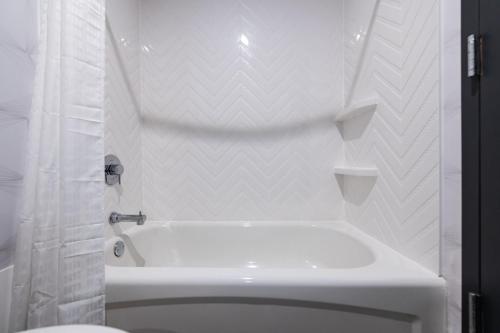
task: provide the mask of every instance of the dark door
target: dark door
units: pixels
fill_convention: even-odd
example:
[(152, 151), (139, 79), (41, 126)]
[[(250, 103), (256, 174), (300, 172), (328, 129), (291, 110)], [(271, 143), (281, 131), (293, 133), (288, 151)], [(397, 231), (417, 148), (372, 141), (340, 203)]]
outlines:
[[(495, 333), (500, 332), (500, 0), (462, 0), (463, 76), (462, 91), (463, 175), (463, 332), (474, 332)], [(476, 41), (473, 53), (477, 60), (475, 66), (477, 74), (470, 78), (470, 52), (468, 52), (468, 38), (471, 34), (475, 35)], [(480, 295), (473, 307), (474, 299), (470, 297), (471, 293)]]

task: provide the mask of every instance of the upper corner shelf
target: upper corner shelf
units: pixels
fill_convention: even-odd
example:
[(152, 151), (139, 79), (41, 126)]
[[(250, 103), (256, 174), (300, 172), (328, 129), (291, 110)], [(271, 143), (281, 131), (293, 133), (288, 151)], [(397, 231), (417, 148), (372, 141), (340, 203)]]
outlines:
[(340, 175), (352, 176), (365, 177), (376, 177), (378, 174), (378, 169), (374, 167), (335, 167), (334, 170), (335, 174)]
[(378, 100), (372, 99), (373, 100), (368, 100), (353, 106), (344, 109), (337, 114), (335, 118), (335, 122), (343, 122), (347, 120), (351, 119), (376, 110), (378, 104)]

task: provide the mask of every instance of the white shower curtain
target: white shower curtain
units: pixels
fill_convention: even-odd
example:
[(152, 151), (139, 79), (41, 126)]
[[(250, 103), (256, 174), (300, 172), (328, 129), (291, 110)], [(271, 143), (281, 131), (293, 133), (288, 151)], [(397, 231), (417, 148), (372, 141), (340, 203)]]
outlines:
[(102, 324), (104, 320), (104, 249), (103, 178), (103, 123), (105, 42), (104, 0), (36, 0), (39, 5), (39, 20), (40, 34), (34, 94), (29, 129), (28, 155), (15, 259), (13, 297), (10, 326), (12, 331), (52, 325), (82, 323)]

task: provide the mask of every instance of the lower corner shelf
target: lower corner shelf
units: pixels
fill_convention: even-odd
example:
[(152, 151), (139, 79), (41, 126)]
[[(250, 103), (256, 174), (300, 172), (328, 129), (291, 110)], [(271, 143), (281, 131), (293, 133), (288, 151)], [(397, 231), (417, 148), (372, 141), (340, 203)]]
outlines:
[(378, 174), (378, 169), (375, 167), (356, 167), (346, 166), (342, 166), (340, 167), (335, 167), (334, 170), (335, 174), (338, 175), (354, 176), (361, 177), (376, 177)]

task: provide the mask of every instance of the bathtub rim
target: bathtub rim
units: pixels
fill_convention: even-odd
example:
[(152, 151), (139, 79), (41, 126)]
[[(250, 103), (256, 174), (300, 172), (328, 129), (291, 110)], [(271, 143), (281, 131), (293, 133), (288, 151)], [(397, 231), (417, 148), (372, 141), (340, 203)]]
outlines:
[[(446, 282), (440, 276), (408, 258), (348, 223), (343, 221), (239, 221), (235, 222), (231, 221), (212, 222), (208, 221), (153, 221), (160, 225), (187, 223), (213, 223), (219, 225), (251, 224), (256, 225), (294, 225), (332, 228), (337, 231), (345, 233), (359, 241), (373, 252), (375, 259), (370, 265), (352, 268), (325, 268), (317, 269), (295, 268), (231, 268), (209, 267), (149, 267), (117, 266), (105, 265), (107, 286), (144, 286), (153, 285), (160, 286), (166, 284), (177, 286), (195, 287), (200, 285), (216, 287), (229, 286), (255, 287), (284, 286), (304, 287), (312, 285), (319, 286), (356, 287), (368, 286), (380, 288), (401, 287), (416, 287), (444, 288)], [(106, 251), (120, 237), (116, 236), (106, 240)], [(124, 231), (129, 234), (139, 231), (143, 226), (138, 226)], [(126, 300), (127, 296), (123, 297), (109, 297), (110, 302)], [(137, 300), (147, 299), (136, 294)], [(163, 293), (165, 297), (174, 296), (168, 293)]]
[[(420, 264), (406, 257), (397, 251), (359, 229), (350, 223), (341, 220), (325, 221), (308, 221), (304, 220), (288, 221), (201, 221), (197, 220), (189, 221), (174, 221), (152, 220), (145, 226), (135, 226), (127, 228), (120, 233), (107, 239), (105, 245), (105, 252), (108, 253), (116, 241), (121, 239), (122, 233), (131, 236), (142, 231), (153, 223), (153, 227), (164, 227), (188, 225), (201, 225), (204, 227), (211, 225), (237, 227), (295, 226), (330, 229), (348, 236), (359, 242), (370, 251), (374, 258), (372, 262), (363, 266), (348, 268), (321, 268), (317, 269), (269, 268), (246, 269), (244, 268), (180, 267), (160, 267), (162, 266), (151, 267), (117, 266), (106, 263), (106, 271), (113, 272), (115, 267), (120, 269), (129, 268), (151, 269), (186, 270), (220, 270), (220, 272), (235, 270), (243, 270), (250, 274), (257, 271), (278, 272), (282, 270), (308, 270), (317, 272), (321, 274), (334, 271), (338, 274), (345, 275), (345, 271), (358, 271), (358, 273), (367, 273), (367, 268), (372, 273), (378, 273), (371, 276), (372, 278), (381, 277), (388, 278), (384, 271), (391, 273), (393, 277), (409, 278), (416, 277), (436, 278), (438, 275)], [(412, 275), (398, 273), (404, 273), (407, 269)], [(405, 271), (400, 271), (402, 267)], [(311, 275), (317, 275), (312, 272)]]
[[(157, 300), (165, 300), (197, 298), (229, 298), (233, 297), (307, 301), (350, 306), (410, 315), (418, 319), (415, 323), (415, 332), (440, 333), (444, 328), (446, 289), (444, 280), (436, 274), (344, 221), (284, 221), (279, 223), (311, 226), (316, 225), (343, 230), (356, 239), (361, 241), (374, 252), (375, 260), (371, 265), (356, 268), (334, 269), (326, 269), (214, 268), (106, 266), (106, 304), (111, 307)], [(250, 223), (264, 225), (270, 223), (277, 226), (277, 221), (258, 221)], [(152, 223), (186, 223), (174, 221), (156, 221)], [(210, 223), (202, 220), (188, 223)], [(235, 222), (214, 222), (221, 225)], [(111, 244), (116, 237), (106, 240)], [(129, 229), (126, 233), (134, 232)]]

